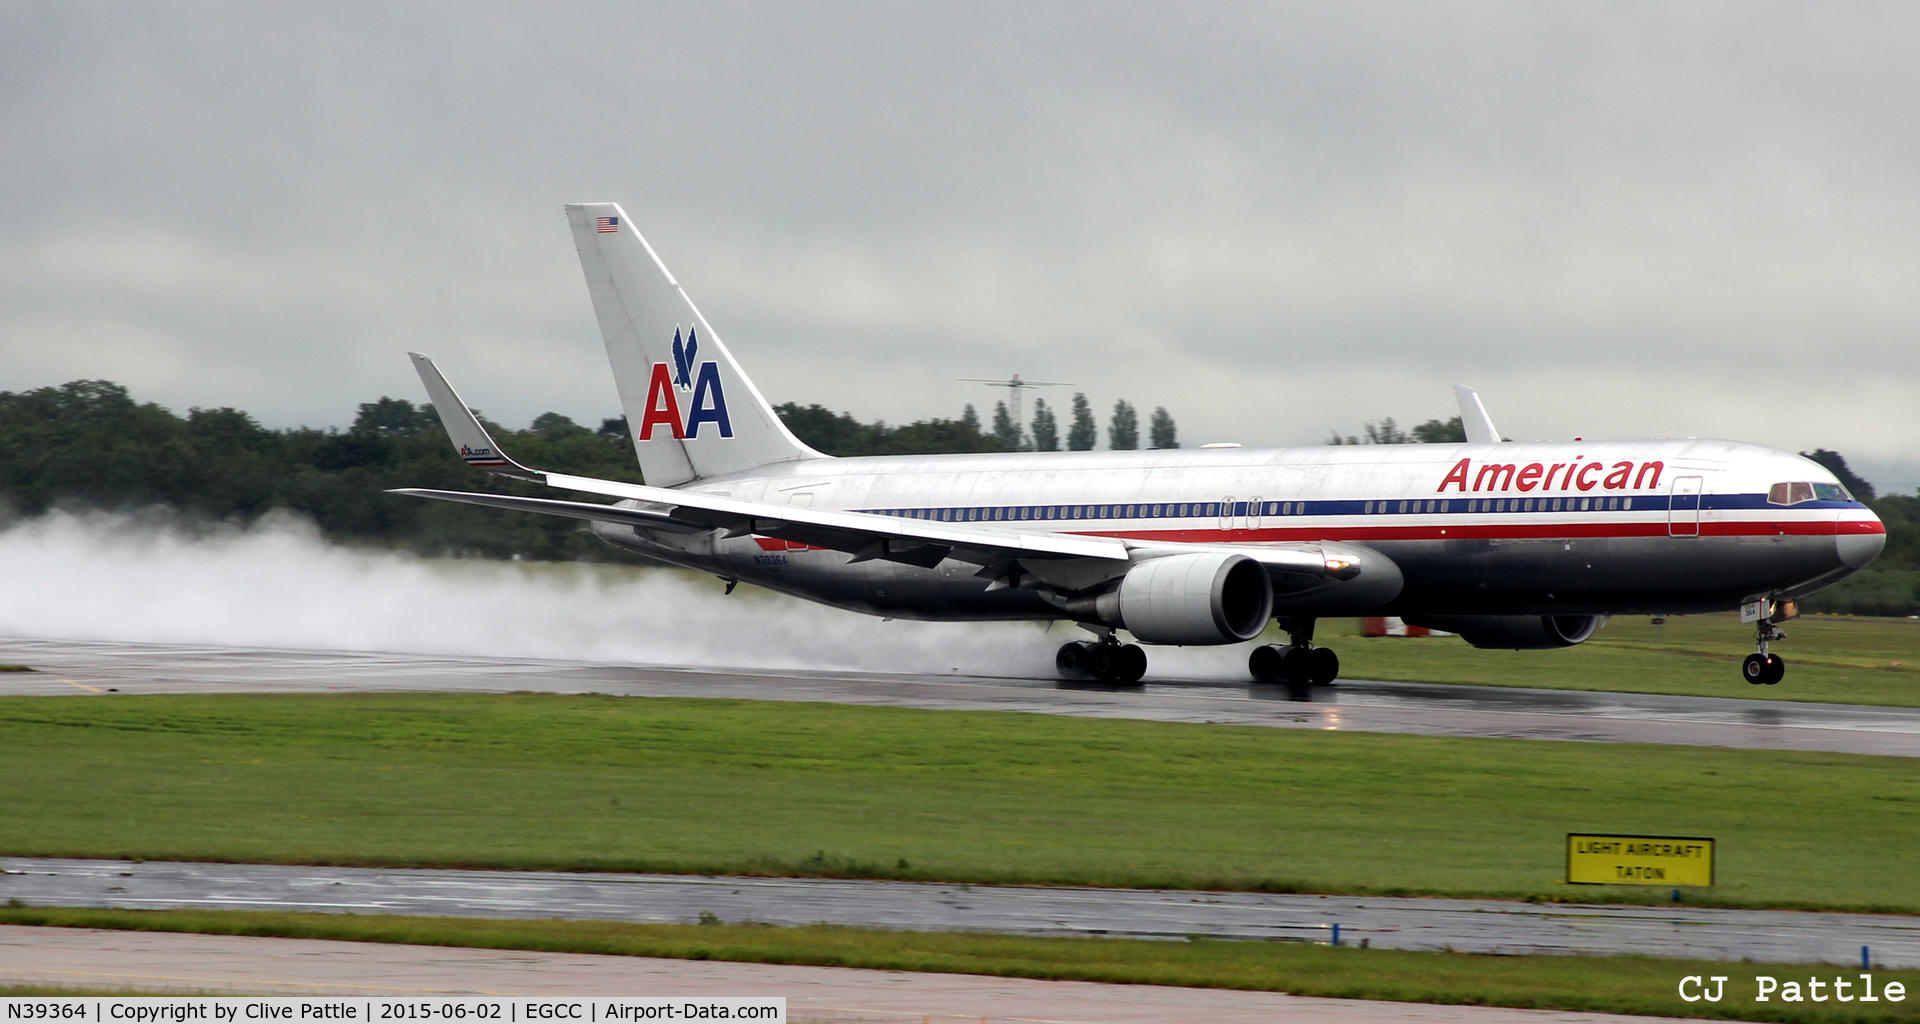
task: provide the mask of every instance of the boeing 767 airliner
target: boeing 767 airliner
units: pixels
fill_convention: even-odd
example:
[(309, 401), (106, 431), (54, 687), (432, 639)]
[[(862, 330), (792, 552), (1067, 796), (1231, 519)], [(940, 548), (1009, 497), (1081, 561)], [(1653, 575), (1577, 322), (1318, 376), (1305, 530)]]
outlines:
[(579, 518), (606, 542), (672, 563), (866, 614), (933, 620), (1071, 620), (1096, 638), (1060, 647), (1055, 668), (1064, 676), (1133, 684), (1147, 672), (1146, 654), (1118, 633), (1149, 645), (1224, 645), (1255, 641), (1275, 618), (1292, 643), (1254, 647), (1248, 662), (1254, 680), (1299, 690), (1335, 679), (1338, 657), (1313, 642), (1315, 621), (1326, 616), (1389, 615), (1458, 634), (1473, 646), (1521, 649), (1581, 644), (1613, 614), (1670, 614), (1738, 609), (1756, 626), (1756, 651), (1742, 665), (1749, 683), (1778, 683), (1785, 665), (1767, 649), (1801, 597), (1861, 569), (1883, 549), (1884, 526), (1823, 467), (1792, 453), (1723, 440), (1503, 443), (1475, 393), (1457, 387), (1468, 443), (828, 458), (792, 435), (618, 204), (565, 207), (646, 486), (530, 470), (503, 453), (427, 357), (411, 358), (453, 442), (470, 465), (614, 503), (404, 488), (397, 493)]

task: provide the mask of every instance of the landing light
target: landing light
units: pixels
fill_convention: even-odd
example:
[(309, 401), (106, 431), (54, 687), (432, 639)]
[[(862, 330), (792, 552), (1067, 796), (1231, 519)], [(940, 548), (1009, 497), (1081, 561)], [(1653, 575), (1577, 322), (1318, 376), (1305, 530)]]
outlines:
[(1347, 568), (1353, 565), (1352, 561), (1339, 558), (1327, 558), (1325, 561), (1325, 566), (1328, 571), (1336, 572)]

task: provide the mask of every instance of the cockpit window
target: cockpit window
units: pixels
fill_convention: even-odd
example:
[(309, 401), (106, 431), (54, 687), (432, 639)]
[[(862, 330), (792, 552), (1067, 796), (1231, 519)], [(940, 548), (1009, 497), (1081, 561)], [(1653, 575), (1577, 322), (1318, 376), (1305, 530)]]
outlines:
[(1844, 487), (1836, 483), (1784, 482), (1773, 484), (1769, 490), (1768, 502), (1779, 505), (1791, 505), (1814, 500), (1849, 501), (1853, 500)]

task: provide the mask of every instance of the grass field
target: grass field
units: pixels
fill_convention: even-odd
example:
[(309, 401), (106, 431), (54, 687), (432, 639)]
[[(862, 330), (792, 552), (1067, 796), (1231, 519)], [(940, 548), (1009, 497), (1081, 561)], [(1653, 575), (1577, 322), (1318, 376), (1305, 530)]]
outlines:
[[(1875, 990), (1897, 981), (1912, 995), (1900, 1002), (1861, 1003), (1754, 1001), (1756, 975), (1792, 980), (1844, 976), (1858, 992), (1858, 969), (1656, 959), (1644, 957), (1498, 956), (1375, 950), (1281, 942), (1153, 941), (880, 931), (835, 927), (781, 928), (745, 925), (647, 925), (592, 921), (511, 921), (388, 916), (194, 911), (153, 912), (50, 909), (0, 909), (0, 923), (232, 934), (922, 971), (1033, 978), (1277, 991), (1301, 995), (1802, 1023), (1920, 1021), (1920, 971), (1875, 971)], [(1722, 1002), (1684, 1002), (1677, 993), (1679, 980), (1690, 975), (1728, 977)]]
[(1687, 899), (1729, 905), (1920, 909), (1920, 760), (1682, 747), (1444, 738), (806, 704), (604, 697), (340, 694), (0, 699), (0, 853), (16, 855), (890, 877), (960, 881), (1496, 896), (1558, 900), (1666, 899), (1666, 890), (1562, 885), (1563, 833), (1593, 831), (1714, 836), (1721, 841), (1720, 886)]
[(1322, 624), (1315, 640), (1337, 648), (1345, 677), (1353, 678), (1909, 706), (1920, 706), (1920, 620), (1811, 616), (1783, 624), (1790, 637), (1772, 648), (1789, 663), (1785, 681), (1773, 686), (1753, 686), (1739, 679), (1740, 661), (1753, 650), (1751, 626), (1740, 625), (1736, 614), (1671, 617), (1663, 624), (1653, 625), (1647, 617), (1616, 617), (1589, 642), (1571, 648), (1540, 651), (1476, 650), (1455, 637), (1360, 639), (1358, 619), (1328, 620)]

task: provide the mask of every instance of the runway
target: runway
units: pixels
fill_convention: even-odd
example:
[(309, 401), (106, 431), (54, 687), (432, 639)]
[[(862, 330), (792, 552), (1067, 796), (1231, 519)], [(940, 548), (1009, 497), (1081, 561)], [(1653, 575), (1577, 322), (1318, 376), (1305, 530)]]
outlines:
[(316, 940), (34, 928), (0, 925), (0, 983), (167, 992), (431, 997), (440, 995), (583, 996), (774, 996), (788, 999), (789, 1019), (800, 1024), (1179, 1024), (1270, 1024), (1274, 1021), (1326, 1024), (1642, 1024), (1669, 1018), (1293, 996), (1282, 993), (800, 966), (481, 949), (405, 946)]
[(1048, 679), (866, 673), (737, 671), (536, 660), (53, 640), (0, 639), (0, 662), (30, 665), (35, 673), (0, 673), (0, 695), (103, 696), (120, 693), (365, 692), (492, 692), (525, 691), (828, 702), (933, 709), (983, 710), (1276, 727), (1598, 742), (1636, 742), (1920, 757), (1920, 709), (1637, 694), (1342, 680), (1337, 687), (1316, 689), (1312, 702), (1292, 702), (1274, 688), (1207, 680), (1157, 680), (1140, 687), (1107, 688)]
[(1331, 942), (1337, 923), (1343, 945), (1508, 954), (1639, 954), (1679, 958), (1857, 965), (1864, 945), (1877, 965), (1920, 968), (1920, 918), (1880, 915), (1708, 909), (1679, 906), (1538, 905), (1504, 901), (1261, 894), (1256, 893), (978, 886), (858, 880), (393, 869), (0, 858), (0, 897), (37, 905), (156, 909), (199, 908), (695, 923), (707, 912), (725, 921), (797, 926), (822, 922), (891, 929), (1128, 937), (1176, 940), (1196, 934), (1213, 938)]
[[(877, 927), (1178, 938), (1194, 934), (1247, 939), (1329, 941), (1337, 922), (1344, 944), (1504, 953), (1628, 952), (1709, 959), (1856, 964), (1864, 944), (1878, 966), (1920, 967), (1920, 918), (1837, 914), (1230, 893), (946, 886), (894, 882), (436, 871), (1, 859), (0, 897), (40, 905), (283, 909), (499, 917), (561, 917), (686, 922), (706, 911), (726, 920), (800, 925), (822, 921)], [(537, 660), (18, 639), (0, 641), (0, 662), (30, 665), (34, 672), (0, 673), (0, 695), (95, 697), (150, 693), (547, 692), (813, 701), (934, 709), (992, 710), (1201, 723), (1600, 742), (1639, 742), (1920, 756), (1920, 709), (1344, 680), (1305, 704), (1253, 686), (1190, 678), (1114, 690), (1041, 679), (836, 672), (736, 671)], [(183, 961), (155, 952), (149, 984), (237, 991), (382, 990), (577, 992), (625, 976), (649, 979), (627, 993), (773, 992), (757, 985), (772, 976), (786, 993), (822, 992), (814, 1019), (891, 1020), (958, 1011), (969, 1019), (1192, 1020), (1188, 991), (1097, 985), (1062, 1003), (1066, 984), (847, 971), (824, 981), (819, 969), (630, 960), (590, 971), (556, 956), (378, 947), (378, 954), (242, 959), (197, 948)], [(1206, 993), (1207, 1019), (1444, 1020), (1595, 1020), (1593, 1016), (1304, 1000), (1264, 993)], [(290, 941), (106, 936), (98, 940), (99, 978), (139, 974), (142, 950), (163, 942)]]

